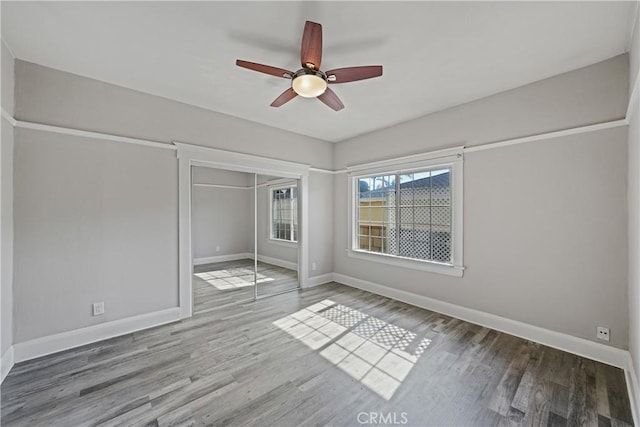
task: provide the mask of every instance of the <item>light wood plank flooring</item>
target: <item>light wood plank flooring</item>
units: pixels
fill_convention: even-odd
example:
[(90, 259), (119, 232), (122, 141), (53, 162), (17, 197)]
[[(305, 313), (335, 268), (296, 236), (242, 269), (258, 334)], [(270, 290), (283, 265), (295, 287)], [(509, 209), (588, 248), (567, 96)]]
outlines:
[[(252, 299), (254, 295), (253, 285), (254, 279), (254, 261), (249, 259), (238, 260), (194, 266), (193, 286), (194, 290), (194, 313), (199, 314), (214, 310), (218, 308)], [(258, 261), (258, 296), (270, 295), (293, 289), (298, 288), (297, 272), (289, 269)]]
[(2, 426), (150, 425), (289, 426), (351, 426), (391, 424), (417, 426), (587, 425), (600, 426), (628, 426), (632, 421), (623, 372), (618, 369), (495, 331), (338, 284), (331, 284), (247, 303), (231, 305), (197, 315), (188, 320), (135, 333), (16, 365), (2, 384)]

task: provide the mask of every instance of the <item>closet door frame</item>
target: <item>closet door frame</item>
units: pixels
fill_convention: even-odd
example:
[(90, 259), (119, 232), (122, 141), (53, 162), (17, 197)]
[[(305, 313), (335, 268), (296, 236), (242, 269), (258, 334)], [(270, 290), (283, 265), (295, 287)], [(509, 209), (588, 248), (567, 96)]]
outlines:
[(308, 189), (309, 165), (273, 159), (190, 144), (173, 142), (177, 148), (178, 166), (179, 239), (179, 299), (180, 317), (184, 319), (192, 316), (193, 310), (193, 286), (192, 281), (193, 267), (191, 210), (192, 198), (192, 177), (191, 170), (192, 166), (197, 166), (217, 168), (249, 173), (278, 176), (300, 180), (298, 191), (300, 214), (300, 225), (298, 247), (298, 274), (299, 286), (304, 287), (308, 273), (307, 261), (309, 244), (308, 239)]

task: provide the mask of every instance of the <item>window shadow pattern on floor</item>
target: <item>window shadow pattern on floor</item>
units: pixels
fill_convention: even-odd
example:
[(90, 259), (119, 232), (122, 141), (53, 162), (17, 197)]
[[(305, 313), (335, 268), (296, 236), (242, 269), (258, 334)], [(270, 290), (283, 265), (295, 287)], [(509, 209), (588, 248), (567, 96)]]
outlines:
[(431, 343), (430, 339), (424, 338), (420, 339), (415, 333), (334, 301), (327, 299), (273, 322), (273, 324), (314, 350), (319, 351), (320, 355), (377, 394), (387, 400), (391, 399), (401, 384), (409, 374), (416, 363)]

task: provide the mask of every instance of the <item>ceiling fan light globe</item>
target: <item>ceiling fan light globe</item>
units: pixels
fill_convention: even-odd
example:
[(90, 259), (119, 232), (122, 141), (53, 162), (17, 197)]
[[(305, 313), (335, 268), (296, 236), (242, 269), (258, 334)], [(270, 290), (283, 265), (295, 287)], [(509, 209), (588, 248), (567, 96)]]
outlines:
[(318, 75), (312, 74), (303, 74), (294, 78), (292, 82), (292, 89), (300, 96), (310, 98), (316, 97), (323, 94), (327, 88), (327, 81)]

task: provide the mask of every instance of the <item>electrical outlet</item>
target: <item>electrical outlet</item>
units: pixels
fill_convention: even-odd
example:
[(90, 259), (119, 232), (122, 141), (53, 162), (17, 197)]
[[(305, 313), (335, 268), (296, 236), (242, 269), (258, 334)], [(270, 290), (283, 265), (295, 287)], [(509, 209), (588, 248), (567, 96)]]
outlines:
[(312, 271), (315, 271), (317, 267), (315, 262), (313, 262), (311, 267)]
[(216, 246), (216, 252), (219, 252), (220, 250), (220, 246)]
[(597, 329), (597, 338), (601, 340), (608, 341), (610, 340), (610, 332), (609, 328), (598, 326)]
[(104, 308), (104, 302), (99, 302), (97, 303), (93, 303), (92, 308), (92, 315), (95, 316), (103, 315), (105, 311)]

